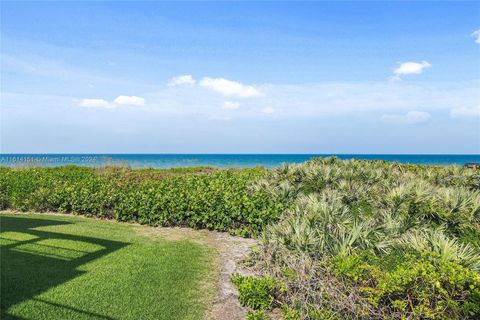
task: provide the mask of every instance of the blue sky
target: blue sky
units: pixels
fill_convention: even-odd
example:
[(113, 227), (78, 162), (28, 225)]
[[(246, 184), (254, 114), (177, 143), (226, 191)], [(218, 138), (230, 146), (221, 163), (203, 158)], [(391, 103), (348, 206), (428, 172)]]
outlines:
[(1, 129), (0, 152), (5, 153), (280, 153), (480, 153), (480, 30), (480, 2), (357, 2), (257, 3), (214, 2), (174, 3), (134, 2), (1, 2)]

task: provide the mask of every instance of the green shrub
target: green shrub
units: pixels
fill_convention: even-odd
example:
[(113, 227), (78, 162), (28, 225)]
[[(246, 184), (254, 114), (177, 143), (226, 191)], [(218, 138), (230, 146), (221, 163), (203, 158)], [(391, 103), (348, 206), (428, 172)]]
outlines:
[(268, 277), (258, 278), (254, 277), (242, 276), (238, 274), (232, 275), (232, 280), (239, 293), (239, 299), (242, 305), (257, 310), (269, 310), (272, 308), (274, 300), (274, 296), (277, 290), (282, 290), (278, 282), (274, 278)]
[(59, 167), (57, 168), (29, 168), (21, 169), (1, 168), (0, 185), (0, 205), (5, 208), (27, 211), (54, 211), (117, 219), (121, 221), (132, 221), (155, 226), (188, 226), (194, 228), (207, 228), (245, 236), (259, 233), (265, 225), (277, 219), (286, 206), (286, 202), (265, 191), (251, 191), (247, 187), (266, 173), (263, 169), (217, 170), (208, 168), (164, 170), (133, 170), (126, 168), (101, 168)]
[(266, 313), (264, 310), (258, 310), (254, 311), (249, 311), (247, 314), (247, 320), (269, 320), (270, 318)]
[(360, 255), (352, 255), (344, 257), (337, 257), (334, 262), (335, 268), (339, 275), (344, 276), (365, 295), (369, 302), (375, 307), (390, 307), (393, 311), (406, 317), (410, 315), (414, 318), (443, 319), (477, 319), (480, 315), (480, 275), (477, 273), (454, 262), (444, 261), (436, 254), (431, 252), (425, 252), (420, 254), (408, 254), (402, 257), (403, 261), (392, 267), (385, 264), (378, 258), (368, 255), (370, 258)]
[(296, 310), (288, 305), (288, 304), (285, 303), (281, 305), (281, 309), (283, 313), (285, 320), (301, 320), (300, 313), (298, 310)]
[(54, 209), (52, 205), (52, 191), (48, 188), (44, 187), (40, 187), (31, 193), (29, 195), (25, 200), (25, 205), (24, 209), (28, 209), (40, 212), (48, 211)]

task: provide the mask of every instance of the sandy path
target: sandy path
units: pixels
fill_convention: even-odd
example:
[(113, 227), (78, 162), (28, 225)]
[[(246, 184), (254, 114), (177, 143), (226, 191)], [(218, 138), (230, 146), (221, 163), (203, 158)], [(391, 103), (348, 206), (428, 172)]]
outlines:
[(217, 275), (213, 278), (216, 282), (213, 303), (205, 316), (205, 320), (242, 320), (246, 319), (247, 309), (241, 306), (238, 299), (238, 294), (230, 278), (233, 273), (238, 273), (244, 275), (253, 275), (252, 272), (243, 266), (242, 261), (248, 256), (249, 248), (255, 245), (256, 240), (232, 236), (226, 233), (203, 230), (194, 230), (187, 228), (171, 228), (161, 227), (143, 229), (143, 232), (159, 235), (165, 239), (174, 240), (178, 240), (187, 239), (214, 248), (217, 253)]
[(220, 264), (217, 288), (217, 293), (211, 309), (206, 315), (206, 319), (227, 320), (242, 320), (246, 319), (247, 310), (239, 304), (238, 294), (230, 278), (231, 274), (238, 273), (245, 275), (251, 275), (251, 273), (242, 266), (241, 262), (248, 254), (249, 248), (255, 244), (255, 240), (235, 237), (222, 233), (216, 233), (215, 238), (217, 247), (219, 251)]

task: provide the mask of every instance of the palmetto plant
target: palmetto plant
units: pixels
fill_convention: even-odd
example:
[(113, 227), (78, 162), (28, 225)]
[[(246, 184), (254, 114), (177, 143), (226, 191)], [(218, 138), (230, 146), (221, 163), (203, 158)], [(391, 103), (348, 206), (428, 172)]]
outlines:
[[(284, 166), (272, 172), (254, 187), (258, 190), (264, 189), (291, 202), (290, 208), (281, 215), (279, 221), (269, 226), (263, 234), (258, 262), (263, 271), (283, 279), (289, 284), (290, 292), (285, 299), (302, 310), (302, 318), (310, 319), (309, 312), (326, 308), (339, 318), (382, 318), (388, 317), (393, 319), (422, 317), (417, 315), (402, 313), (384, 301), (382, 305), (372, 306), (362, 298), (361, 290), (355, 287), (342, 288), (342, 284), (322, 268), (329, 265), (334, 257), (345, 257), (366, 251), (380, 259), (385, 255), (415, 252), (420, 255), (426, 254), (437, 263), (456, 263), (476, 272), (480, 272), (480, 256), (478, 247), (468, 244), (469, 239), (480, 237), (480, 192), (471, 182), (472, 170), (456, 167), (427, 167), (402, 165), (377, 161), (339, 160), (335, 158), (322, 158), (299, 165)], [(284, 275), (285, 270), (293, 270), (297, 277), (295, 281)]]
[(437, 196), (442, 208), (441, 212), (445, 215), (446, 222), (453, 220), (458, 221), (458, 223), (465, 222), (478, 224), (480, 216), (480, 192), (476, 191), (472, 191), (462, 188), (443, 188), (438, 190)]
[(422, 230), (412, 230), (401, 237), (398, 241), (399, 244), (415, 249), (418, 251), (429, 251), (437, 254), (439, 259), (446, 261), (452, 261), (469, 267), (476, 271), (480, 271), (480, 256), (470, 245), (459, 243), (458, 240), (448, 237), (443, 230), (439, 228), (434, 230), (430, 229)]

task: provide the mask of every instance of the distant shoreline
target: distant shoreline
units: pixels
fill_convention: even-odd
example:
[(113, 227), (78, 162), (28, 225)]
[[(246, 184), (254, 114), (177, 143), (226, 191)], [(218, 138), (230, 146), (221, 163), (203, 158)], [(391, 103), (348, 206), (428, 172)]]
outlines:
[(461, 155), (455, 154), (331, 154), (0, 154), (0, 166), (29, 166), (52, 167), (70, 165), (87, 166), (92, 167), (110, 165), (125, 165), (134, 168), (180, 168), (185, 167), (208, 166), (223, 168), (244, 168), (260, 166), (268, 168), (276, 167), (284, 163), (301, 163), (315, 157), (324, 157), (335, 156), (341, 159), (381, 160), (408, 164), (427, 165), (454, 165), (461, 166), (469, 162), (480, 162), (480, 155), (470, 154)]

